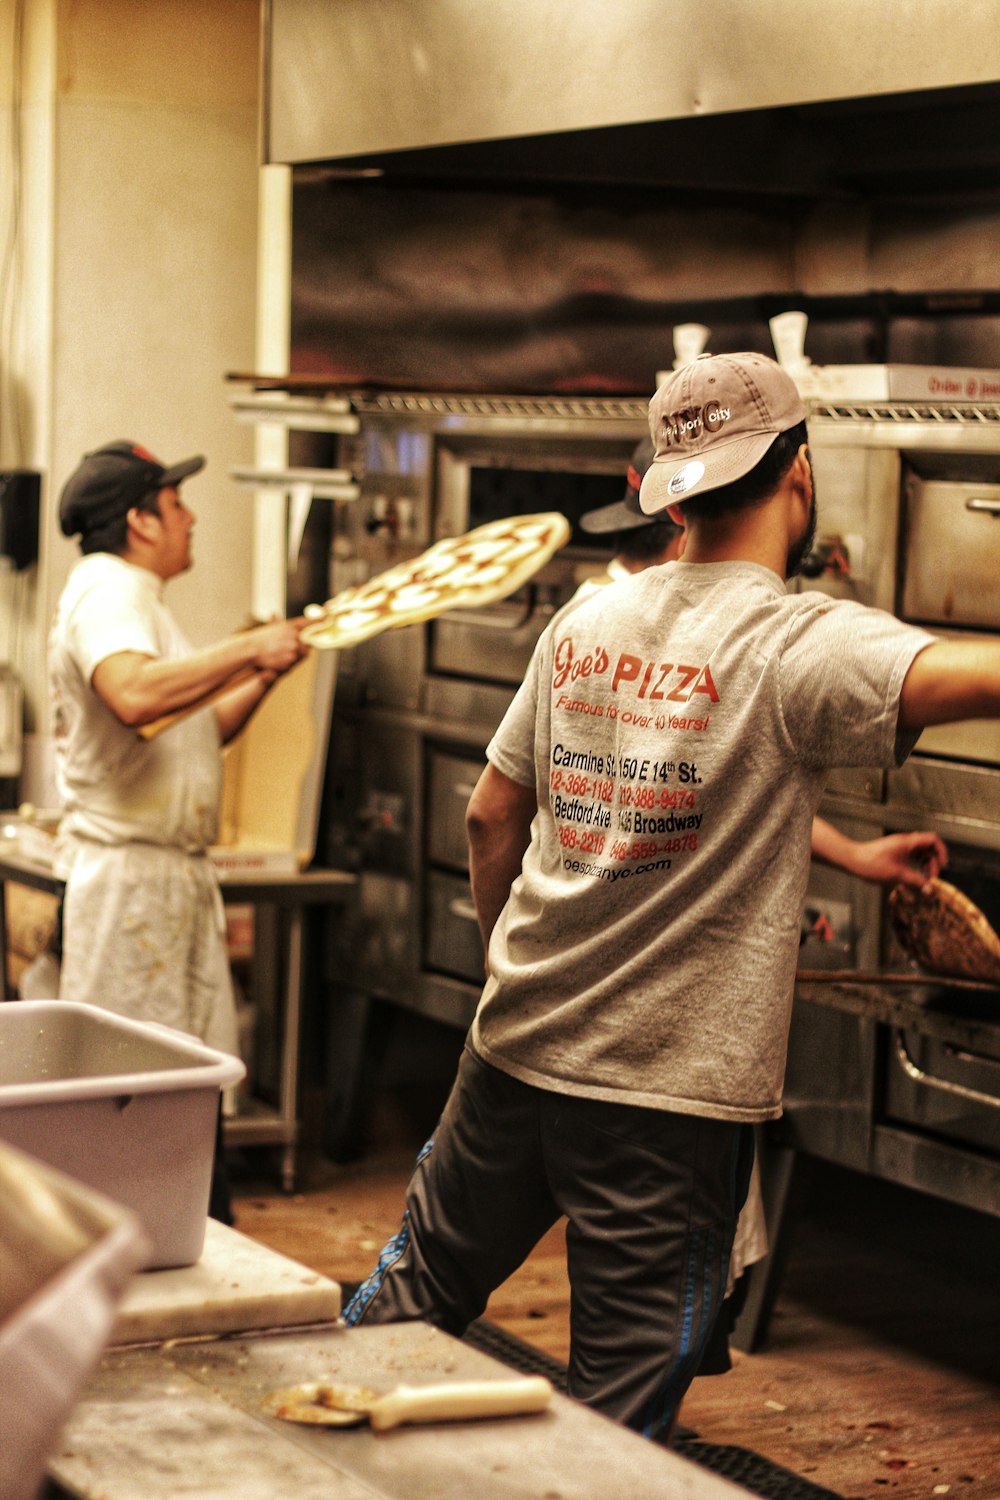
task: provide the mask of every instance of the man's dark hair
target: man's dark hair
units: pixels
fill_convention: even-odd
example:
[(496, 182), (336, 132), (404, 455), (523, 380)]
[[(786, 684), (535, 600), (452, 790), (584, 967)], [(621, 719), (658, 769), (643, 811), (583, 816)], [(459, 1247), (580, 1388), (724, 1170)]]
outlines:
[(614, 555), (639, 563), (647, 564), (656, 560), (665, 550), (678, 533), (679, 529), (671, 520), (665, 518), (650, 521), (647, 525), (639, 526), (619, 532), (615, 538)]
[(809, 440), (806, 423), (802, 421), (778, 435), (757, 465), (739, 479), (711, 491), (683, 500), (684, 516), (701, 521), (708, 521), (754, 507), (769, 497), (777, 488), (791, 466), (800, 447)]
[[(120, 554), (125, 550), (128, 538), (127, 509), (118, 516), (95, 529), (81, 534), (79, 545), (82, 554), (101, 552)], [(159, 515), (159, 490), (151, 490), (133, 502), (129, 507)]]

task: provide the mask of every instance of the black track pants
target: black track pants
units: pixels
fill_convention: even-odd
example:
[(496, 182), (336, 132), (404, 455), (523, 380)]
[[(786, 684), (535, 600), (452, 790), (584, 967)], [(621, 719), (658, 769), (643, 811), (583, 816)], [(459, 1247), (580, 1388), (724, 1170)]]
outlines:
[(344, 1310), (348, 1325), (423, 1319), (457, 1336), (484, 1311), (489, 1295), (522, 1263), (542, 1234), (565, 1214), (572, 1309), (568, 1393), (649, 1437), (668, 1433), (722, 1302), (737, 1215), (747, 1192), (754, 1138), (748, 1125), (573, 1097), (531, 1087), (484, 1063), (467, 1048), (439, 1126), (421, 1153), (408, 1189), (402, 1228), (382, 1251), (377, 1266)]

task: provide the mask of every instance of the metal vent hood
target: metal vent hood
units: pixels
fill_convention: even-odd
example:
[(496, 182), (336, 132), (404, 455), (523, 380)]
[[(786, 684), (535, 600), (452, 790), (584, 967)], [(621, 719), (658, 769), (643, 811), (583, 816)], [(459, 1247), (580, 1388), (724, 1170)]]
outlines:
[(1000, 32), (994, 0), (836, 0), (559, 0), (264, 0), (265, 62), (264, 156), (269, 162), (338, 163), (361, 169), (411, 161), (411, 169), (502, 175), (515, 162), (520, 176), (540, 175), (795, 191), (829, 190), (816, 171), (843, 166), (845, 131), (850, 137), (850, 166), (861, 183), (869, 166), (885, 180), (903, 169), (916, 185), (951, 181), (951, 191), (996, 186), (1000, 161)]

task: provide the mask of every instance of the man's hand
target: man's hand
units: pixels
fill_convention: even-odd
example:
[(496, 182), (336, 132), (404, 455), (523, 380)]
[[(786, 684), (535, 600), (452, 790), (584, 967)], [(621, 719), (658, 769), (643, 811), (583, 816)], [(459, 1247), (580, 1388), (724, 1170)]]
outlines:
[(938, 875), (947, 861), (947, 849), (940, 837), (932, 831), (893, 834), (869, 840), (855, 840), (848, 837), (823, 819), (815, 817), (812, 831), (812, 851), (815, 858), (872, 882), (886, 884), (904, 883), (921, 887)]
[(309, 648), (302, 644), (300, 638), (301, 632), (307, 622), (304, 616), (291, 619), (275, 621), (255, 628), (249, 633), (253, 640), (255, 648), (254, 665), (261, 671), (280, 674), (286, 671), (307, 654)]
[(919, 832), (894, 834), (857, 843), (855, 857), (855, 873), (868, 880), (884, 884), (908, 884), (919, 888), (938, 875), (947, 862), (947, 849), (937, 834), (927, 831)]

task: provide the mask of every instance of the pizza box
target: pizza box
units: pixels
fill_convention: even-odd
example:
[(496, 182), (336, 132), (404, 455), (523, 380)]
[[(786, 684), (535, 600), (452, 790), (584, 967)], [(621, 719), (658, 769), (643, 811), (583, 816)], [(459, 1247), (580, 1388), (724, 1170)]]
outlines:
[(804, 399), (831, 402), (880, 401), (916, 403), (922, 405), (1000, 402), (1000, 371), (980, 368), (894, 364), (820, 365), (807, 364), (800, 367), (788, 366), (788, 372), (795, 381)]
[(297, 873), (308, 866), (314, 856), (318, 829), (319, 808), (326, 765), (338, 655), (335, 651), (313, 651), (277, 682), (240, 736), (225, 750), (218, 843), (209, 851), (221, 880), (230, 875)]

